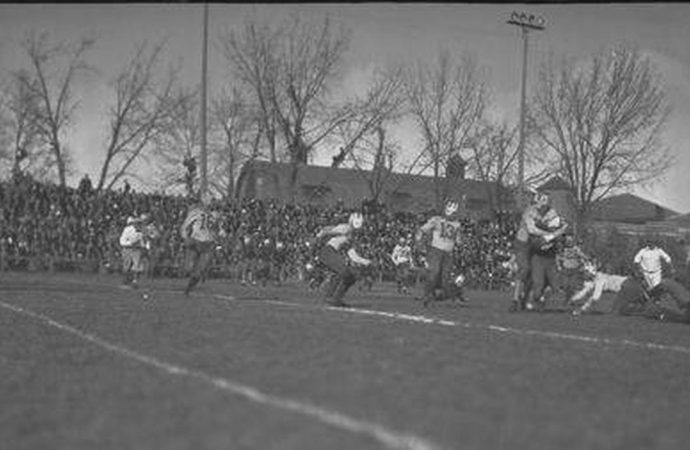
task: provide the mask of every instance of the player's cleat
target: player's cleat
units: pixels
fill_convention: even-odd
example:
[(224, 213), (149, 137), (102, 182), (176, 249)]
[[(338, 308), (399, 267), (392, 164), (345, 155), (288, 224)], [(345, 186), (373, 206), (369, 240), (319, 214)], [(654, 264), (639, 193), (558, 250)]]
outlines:
[(529, 301), (525, 303), (524, 308), (527, 311), (532, 311), (536, 310), (536, 306), (531, 302), (529, 302)]

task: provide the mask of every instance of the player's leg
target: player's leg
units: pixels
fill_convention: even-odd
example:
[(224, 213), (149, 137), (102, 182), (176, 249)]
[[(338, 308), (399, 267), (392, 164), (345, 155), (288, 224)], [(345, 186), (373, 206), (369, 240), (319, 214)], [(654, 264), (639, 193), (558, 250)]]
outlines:
[(427, 258), (428, 265), (427, 276), (424, 287), (424, 291), (422, 299), (424, 307), (426, 306), (435, 299), (435, 289), (440, 285), (441, 269), (441, 264), (442, 252), (435, 248), (431, 248), (428, 253)]
[(335, 274), (330, 278), (324, 287), (324, 292), (323, 301), (327, 303), (331, 303), (334, 301), (334, 297), (341, 281), (341, 275), (345, 273), (347, 266), (346, 262), (343, 256), (330, 246), (326, 245), (321, 251), (319, 255), (319, 261), (327, 268)]
[(132, 275), (131, 271), (133, 263), (132, 253), (130, 248), (122, 248), (122, 268), (123, 282), (123, 286), (127, 286), (131, 285)]
[(530, 260), (531, 284), (531, 288), (527, 295), (525, 306), (525, 309), (530, 310), (534, 310), (537, 306), (537, 302), (544, 293), (545, 283), (545, 267), (542, 255), (533, 254)]
[(188, 296), (191, 291), (199, 282), (201, 278), (201, 273), (202, 255), (203, 251), (200, 244), (194, 244), (189, 246), (190, 256), (190, 260), (192, 263), (189, 273), (189, 279), (184, 293)]
[(515, 280), (513, 296), (510, 309), (512, 311), (518, 311), (524, 309), (527, 291), (529, 291), (531, 277), (530, 272), (530, 258), (529, 243), (517, 241), (514, 243), (515, 261), (517, 269), (515, 273)]

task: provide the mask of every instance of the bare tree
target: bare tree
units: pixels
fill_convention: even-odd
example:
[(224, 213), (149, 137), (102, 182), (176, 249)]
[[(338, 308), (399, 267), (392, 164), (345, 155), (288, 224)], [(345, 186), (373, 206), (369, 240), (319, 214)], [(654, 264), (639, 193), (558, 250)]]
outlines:
[(164, 190), (187, 183), (184, 173), (185, 161), (190, 161), (199, 155), (201, 140), (200, 111), (200, 103), (199, 88), (180, 88), (172, 96), (172, 102), (174, 106), (166, 116), (154, 140), (155, 142), (152, 154), (156, 162), (154, 172), (160, 189)]
[[(408, 70), (405, 81), (406, 92), (411, 114), (420, 130), (425, 144), (422, 151), (424, 159), (430, 164), (434, 179), (438, 181), (448, 157), (454, 150), (462, 148), (473, 138), (483, 117), (488, 100), (488, 92), (485, 75), (474, 58), (466, 54), (457, 65), (454, 61), (449, 52), (442, 49), (434, 66), (418, 63), (417, 68)], [(435, 196), (439, 207), (443, 194), (440, 182), (435, 182)]]
[(240, 91), (235, 88), (230, 95), (220, 95), (212, 104), (212, 124), (213, 134), (216, 138), (211, 146), (212, 150), (213, 165), (210, 172), (209, 181), (211, 187), (218, 193), (230, 199), (234, 197), (234, 188), (236, 173), (241, 163), (248, 159), (255, 159), (260, 156), (257, 138), (260, 134), (261, 127), (256, 113), (244, 99)]
[[(350, 33), (343, 29), (335, 30), (327, 16), (321, 24), (304, 22), (295, 14), (279, 28), (275, 30), (267, 26), (259, 26), (249, 20), (242, 34), (230, 32), (224, 43), (225, 56), (233, 65), (240, 80), (250, 86), (263, 116), (262, 121), (266, 133), (274, 132), (280, 135), (286, 147), (290, 161), (302, 164), (306, 163), (315, 146), (332, 133), (337, 124), (349, 113), (349, 109), (333, 105), (328, 99), (330, 86), (340, 73), (343, 56), (349, 45)], [(272, 147), (271, 159), (276, 160), (275, 151)]]
[(260, 124), (258, 140), (263, 136), (267, 144), (271, 161), (275, 162), (277, 158), (276, 148), (277, 138), (277, 124), (273, 94), (277, 80), (277, 60), (279, 32), (265, 25), (259, 25), (252, 21), (247, 21), (241, 32), (229, 32), (221, 42), (222, 49), (227, 60), (233, 66), (234, 71), (241, 83), (248, 87), (259, 111), (258, 122)]
[(553, 163), (560, 174), (572, 187), (579, 221), (585, 218), (593, 203), (611, 192), (655, 180), (669, 168), (672, 161), (668, 148), (662, 145), (660, 138), (670, 110), (661, 81), (651, 61), (636, 50), (620, 46), (609, 52), (596, 54), (585, 64), (576, 65), (573, 60), (565, 59), (558, 65), (551, 58), (542, 65), (530, 112), (530, 126), (538, 144), (549, 150), (554, 157)]
[(363, 99), (356, 99), (350, 107), (350, 114), (337, 125), (338, 132), (335, 136), (340, 137), (339, 153), (333, 157), (331, 167), (338, 168), (350, 154), (356, 150), (360, 141), (370, 134), (379, 134), (384, 122), (396, 121), (401, 115), (405, 97), (401, 93), (403, 89), (403, 73), (401, 68), (391, 68), (391, 69), (375, 71), (373, 82)]
[[(13, 73), (8, 83), (4, 84), (0, 101), (0, 160), (8, 161), (13, 173), (19, 173), (23, 164), (24, 169), (40, 176), (45, 169), (45, 152), (41, 152), (42, 149), (38, 140), (37, 130), (38, 98), (34, 93), (38, 90), (25, 88), (31, 82), (25, 70)], [(36, 163), (42, 159), (43, 164), (37, 167)]]
[(105, 155), (96, 189), (111, 189), (123, 176), (127, 174), (133, 163), (144, 156), (145, 152), (162, 132), (181, 102), (186, 101), (184, 97), (175, 97), (173, 91), (177, 79), (175, 70), (170, 70), (165, 77), (159, 75), (160, 60), (164, 45), (158, 44), (149, 49), (147, 43), (138, 45), (133, 55), (120, 72), (110, 83), (114, 93), (114, 101), (108, 112), (109, 124), (108, 135), (105, 147)]
[(60, 185), (66, 185), (66, 177), (70, 164), (69, 153), (63, 142), (65, 130), (71, 125), (78, 104), (73, 95), (73, 86), (79, 76), (93, 70), (85, 61), (85, 55), (93, 46), (96, 40), (84, 36), (75, 43), (58, 43), (51, 46), (48, 33), (29, 33), (21, 44), (29, 59), (31, 68), (28, 72), (29, 76), (18, 78), (25, 82), (25, 88), (31, 95), (40, 98), (36, 121), (38, 135), (45, 145), (49, 147), (56, 167)]

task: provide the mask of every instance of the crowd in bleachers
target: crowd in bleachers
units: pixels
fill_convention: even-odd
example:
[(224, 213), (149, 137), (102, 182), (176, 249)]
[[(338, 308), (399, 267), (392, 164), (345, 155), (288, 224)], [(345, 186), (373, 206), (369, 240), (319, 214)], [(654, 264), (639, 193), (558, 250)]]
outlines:
[[(13, 180), (0, 183), (0, 257), (5, 267), (25, 267), (28, 263), (38, 270), (67, 261), (89, 263), (100, 270), (117, 270), (120, 257), (118, 239), (128, 217), (147, 213), (162, 233), (153, 246), (152, 258), (161, 273), (176, 274), (184, 259), (184, 249), (178, 231), (189, 205), (187, 197), (137, 193), (127, 185), (122, 190), (95, 192), (86, 176), (76, 189), (40, 183), (28, 177), (19, 177)], [(346, 220), (350, 211), (341, 206), (324, 206), (280, 204), (274, 202), (245, 199), (237, 202), (217, 201), (213, 207), (220, 211), (226, 236), (214, 256), (214, 265), (232, 269), (252, 260), (265, 258), (286, 277), (297, 277), (314, 255), (314, 235), (320, 227)], [(508, 257), (516, 225), (515, 215), (504, 213), (489, 221), (463, 220), (464, 239), (456, 259), (461, 269), (475, 286), (495, 287), (507, 278), (507, 270), (500, 263)], [(390, 252), (401, 237), (411, 240), (416, 230), (431, 214), (392, 213), (380, 206), (364, 205), (365, 225), (360, 242), (362, 254), (376, 260), (380, 274), (393, 273)]]

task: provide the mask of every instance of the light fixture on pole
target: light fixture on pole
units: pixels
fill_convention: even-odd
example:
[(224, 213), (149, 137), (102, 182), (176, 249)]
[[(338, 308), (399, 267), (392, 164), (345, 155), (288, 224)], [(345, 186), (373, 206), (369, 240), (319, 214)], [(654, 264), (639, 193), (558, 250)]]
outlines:
[(518, 154), (518, 182), (521, 193), (524, 192), (524, 156), (525, 134), (526, 83), (527, 75), (528, 34), (530, 30), (545, 30), (546, 20), (542, 16), (521, 12), (519, 13), (514, 11), (506, 23), (520, 27), (523, 40), (523, 56), (522, 67), (521, 90), (520, 121), (520, 128)]

